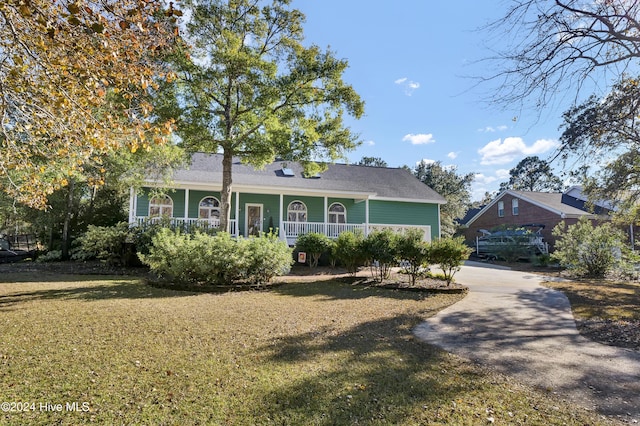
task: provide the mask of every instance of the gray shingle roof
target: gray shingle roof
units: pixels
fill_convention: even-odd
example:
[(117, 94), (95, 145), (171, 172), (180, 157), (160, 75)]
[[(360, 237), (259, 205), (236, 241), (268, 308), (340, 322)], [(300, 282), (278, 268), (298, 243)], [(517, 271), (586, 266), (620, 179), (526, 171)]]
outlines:
[[(287, 161), (277, 161), (267, 165), (263, 170), (257, 170), (236, 160), (232, 170), (234, 188), (259, 187), (285, 191), (298, 190), (331, 193), (351, 192), (358, 197), (365, 195), (375, 198), (398, 200), (429, 202), (442, 204), (446, 202), (444, 198), (432, 189), (417, 179), (408, 170), (397, 168), (387, 168), (340, 164), (329, 164), (328, 169), (317, 178), (304, 178), (303, 167), (298, 163)], [(207, 185), (222, 185), (222, 155), (198, 153), (192, 155), (192, 163), (188, 169), (177, 170), (173, 177), (175, 182), (184, 185), (190, 184)], [(293, 176), (286, 176), (281, 172), (284, 164), (293, 172)]]
[(588, 213), (587, 212), (570, 205), (563, 203), (562, 200), (563, 193), (556, 193), (534, 192), (510, 190), (509, 192), (513, 193), (526, 200), (530, 200), (538, 204), (566, 215), (575, 215), (582, 216)]

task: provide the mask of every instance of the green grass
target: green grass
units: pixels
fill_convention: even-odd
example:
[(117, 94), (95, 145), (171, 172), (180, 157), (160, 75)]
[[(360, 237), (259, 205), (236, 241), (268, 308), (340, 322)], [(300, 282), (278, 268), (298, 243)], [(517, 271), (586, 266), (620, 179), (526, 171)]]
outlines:
[(566, 294), (571, 303), (574, 316), (584, 319), (598, 318), (616, 320), (640, 320), (640, 283), (628, 281), (598, 280), (576, 280), (574, 281), (557, 281), (545, 282), (546, 286), (562, 291)]
[[(358, 424), (381, 425), (453, 424), (457, 425), (498, 424), (610, 424), (600, 416), (566, 404), (543, 391), (537, 391), (485, 371), (415, 339), (411, 329), (463, 295), (433, 295), (354, 286), (334, 281), (286, 284), (262, 292), (190, 293), (150, 287), (133, 278), (103, 278), (54, 275), (36, 276), (4, 274), (0, 283), (0, 401), (34, 403), (36, 409), (22, 412), (0, 412), (0, 424), (96, 424), (309, 425)], [(88, 412), (40, 411), (40, 403), (64, 404), (74, 402), (87, 403)]]

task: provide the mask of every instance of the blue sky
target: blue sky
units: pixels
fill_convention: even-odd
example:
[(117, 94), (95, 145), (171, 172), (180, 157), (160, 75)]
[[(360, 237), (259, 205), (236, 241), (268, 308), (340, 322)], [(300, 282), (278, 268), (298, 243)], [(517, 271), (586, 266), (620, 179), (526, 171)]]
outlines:
[[(350, 65), (343, 78), (358, 92), (365, 102), (365, 116), (359, 120), (348, 120), (347, 124), (359, 135), (364, 144), (348, 155), (351, 162), (357, 162), (364, 156), (382, 157), (391, 167), (413, 166), (422, 159), (440, 161), (446, 166), (456, 166), (459, 174), (474, 173), (476, 178), (472, 188), (472, 199), (480, 199), (486, 191), (496, 191), (500, 182), (508, 180), (508, 171), (524, 158), (534, 154), (546, 160), (555, 150), (560, 132), (561, 115), (568, 105), (560, 105), (555, 109), (524, 112), (516, 107), (504, 109), (488, 106), (487, 99), (495, 86), (487, 84), (476, 87), (470, 76), (491, 75), (493, 71), (477, 61), (492, 55), (486, 46), (500, 47), (500, 38), (479, 29), (484, 25), (501, 17), (506, 10), (506, 2), (498, 0), (444, 2), (412, 0), (374, 2), (355, 0), (293, 0), (292, 6), (302, 11), (307, 19), (304, 27), (305, 43), (331, 49), (337, 57), (347, 59)], [(554, 164), (559, 175), (561, 164)]]

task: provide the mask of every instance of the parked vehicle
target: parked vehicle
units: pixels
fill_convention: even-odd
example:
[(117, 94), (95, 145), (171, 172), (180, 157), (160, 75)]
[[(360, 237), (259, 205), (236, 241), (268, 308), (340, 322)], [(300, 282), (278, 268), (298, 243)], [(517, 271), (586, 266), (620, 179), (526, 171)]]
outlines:
[(538, 224), (526, 224), (513, 228), (503, 229), (492, 232), (483, 229), (479, 231), (484, 235), (476, 237), (476, 254), (480, 257), (484, 257), (490, 259), (494, 259), (510, 257), (515, 259), (527, 259), (534, 255), (548, 254), (548, 246), (541, 234), (544, 225)]

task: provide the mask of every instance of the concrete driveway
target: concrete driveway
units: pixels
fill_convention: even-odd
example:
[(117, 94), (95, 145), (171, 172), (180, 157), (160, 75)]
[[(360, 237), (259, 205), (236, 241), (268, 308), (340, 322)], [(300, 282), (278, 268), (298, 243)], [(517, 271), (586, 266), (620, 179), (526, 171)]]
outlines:
[(565, 399), (607, 415), (618, 416), (623, 420), (640, 422), (640, 353), (595, 343), (579, 335), (576, 329), (568, 299), (561, 292), (542, 287), (540, 276), (492, 267), (481, 263), (468, 262), (455, 277), (457, 282), (470, 288), (469, 294), (461, 301), (449, 307), (416, 328), (414, 332), (422, 340), (497, 371), (515, 377), (518, 381), (552, 392)]

